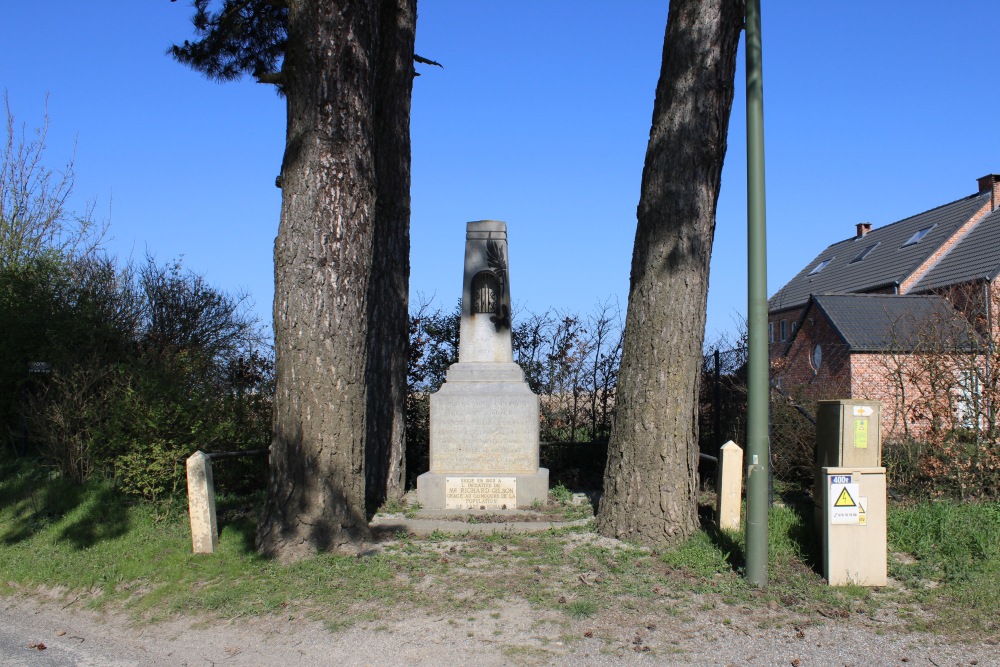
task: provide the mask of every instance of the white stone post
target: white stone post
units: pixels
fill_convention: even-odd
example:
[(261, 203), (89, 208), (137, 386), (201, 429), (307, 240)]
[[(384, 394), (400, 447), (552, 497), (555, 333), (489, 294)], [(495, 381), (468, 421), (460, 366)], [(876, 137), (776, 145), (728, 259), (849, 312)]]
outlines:
[(728, 441), (720, 448), (718, 468), (719, 479), (717, 505), (717, 523), (720, 528), (736, 531), (740, 530), (743, 465), (743, 450), (732, 441)]
[(187, 481), (189, 504), (189, 511), (193, 549), (193, 553), (214, 553), (218, 545), (218, 534), (211, 458), (199, 450), (187, 459)]

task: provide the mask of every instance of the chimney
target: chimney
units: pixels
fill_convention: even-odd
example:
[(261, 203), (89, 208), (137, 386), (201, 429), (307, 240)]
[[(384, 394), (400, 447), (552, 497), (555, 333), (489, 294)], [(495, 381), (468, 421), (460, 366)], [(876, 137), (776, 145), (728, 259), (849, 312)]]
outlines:
[(981, 194), (987, 192), (991, 192), (991, 203), (990, 210), (996, 210), (998, 204), (1000, 204), (1000, 175), (994, 174), (989, 174), (978, 179), (979, 193)]
[(872, 224), (869, 222), (856, 223), (856, 238), (860, 239), (867, 235), (872, 229)]

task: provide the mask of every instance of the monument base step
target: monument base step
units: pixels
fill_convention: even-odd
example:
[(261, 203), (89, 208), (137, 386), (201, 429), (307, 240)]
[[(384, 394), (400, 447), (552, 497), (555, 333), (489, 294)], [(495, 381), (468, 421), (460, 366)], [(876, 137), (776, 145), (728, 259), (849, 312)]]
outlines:
[(537, 503), (544, 504), (548, 499), (549, 470), (540, 467), (536, 473), (491, 473), (487, 474), (439, 473), (427, 472), (417, 477), (417, 500), (423, 509), (434, 510), (443, 509), (464, 510), (491, 510), (527, 508)]

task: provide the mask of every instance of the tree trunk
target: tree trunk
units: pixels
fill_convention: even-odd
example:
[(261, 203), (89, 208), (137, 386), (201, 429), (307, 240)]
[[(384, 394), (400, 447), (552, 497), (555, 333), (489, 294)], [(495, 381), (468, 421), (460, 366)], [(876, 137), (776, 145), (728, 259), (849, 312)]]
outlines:
[(737, 49), (743, 22), (743, 3), (730, 0), (670, 0), (663, 55), (641, 188), (622, 361), (604, 487), (597, 523), (600, 534), (651, 545), (677, 542), (697, 529), (698, 399), (709, 269), (716, 210), (733, 96)]
[[(275, 246), (275, 400), (267, 501), (256, 539), (260, 552), (290, 561), (368, 538), (367, 501), (385, 493), (365, 488), (401, 475), (374, 470), (390, 460), (397, 428), (394, 392), (403, 391), (405, 357), (394, 359), (405, 352), (406, 320), (397, 325), (398, 311), (406, 308), (409, 161), (408, 138), (386, 136), (408, 126), (410, 83), (401, 84), (400, 68), (412, 76), (413, 3), (370, 0), (344, 4), (323, 0), (290, 0), (286, 57), (283, 69), (288, 112), (286, 149), (281, 174), (282, 198), (281, 220)], [(401, 202), (380, 203), (380, 197), (397, 196), (405, 189)], [(390, 293), (385, 307), (372, 305)], [(391, 273), (373, 280), (373, 271)], [(392, 97), (404, 93), (405, 105)], [(383, 82), (385, 69), (394, 72)]]
[(377, 250), (373, 257), (371, 288), (369, 292), (368, 403), (367, 465), (368, 509), (371, 515), (386, 499), (399, 499), (405, 491), (405, 430), (409, 317), (408, 310), (410, 190), (410, 108), (414, 70), (413, 63), (416, 11), (416, 0), (387, 0), (381, 7), (380, 30), (381, 40), (377, 63), (377, 85), (374, 110), (376, 183), (377, 191), (375, 238)]

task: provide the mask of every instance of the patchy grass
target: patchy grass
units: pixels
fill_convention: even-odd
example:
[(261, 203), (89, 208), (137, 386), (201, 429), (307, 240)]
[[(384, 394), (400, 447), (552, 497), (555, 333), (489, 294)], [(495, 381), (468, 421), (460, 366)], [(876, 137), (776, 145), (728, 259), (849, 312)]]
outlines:
[(969, 504), (950, 501), (939, 501), (902, 506), (889, 513), (890, 575), (904, 584), (912, 593), (909, 602), (915, 610), (918, 623), (933, 629), (958, 630), (995, 636), (1000, 634), (1000, 587), (996, 584), (1000, 576), (1000, 503)]
[[(724, 623), (746, 623), (749, 616), (770, 627), (853, 617), (902, 618), (906, 626), (982, 638), (999, 637), (1000, 599), (1000, 505), (931, 503), (890, 509), (890, 574), (900, 584), (889, 588), (828, 587), (816, 571), (817, 555), (811, 527), (811, 507), (774, 507), (769, 515), (769, 587), (759, 590), (743, 579), (744, 536), (708, 526), (675, 548), (654, 550), (596, 536), (592, 523), (534, 534), (434, 534), (422, 540), (400, 533), (358, 556), (323, 554), (288, 567), (256, 555), (252, 538), (262, 498), (219, 498), (220, 549), (215, 555), (193, 555), (184, 505), (131, 505), (104, 482), (75, 487), (23, 463), (0, 465), (0, 594), (44, 588), (66, 591), (67, 599), (95, 607), (112, 604), (131, 610), (137, 617), (155, 620), (176, 613), (200, 613), (227, 618), (265, 614), (314, 618), (337, 630), (358, 622), (377, 622), (383, 615), (418, 609), (455, 618), (484, 618), (501, 602), (528, 603), (567, 621), (592, 623), (599, 635), (612, 633), (630, 623), (641, 629), (650, 617), (683, 622), (709, 611)], [(556, 491), (547, 511), (564, 511), (572, 517), (586, 516), (591, 506), (572, 503), (572, 493)], [(411, 508), (400, 505), (385, 509), (407, 513)]]

